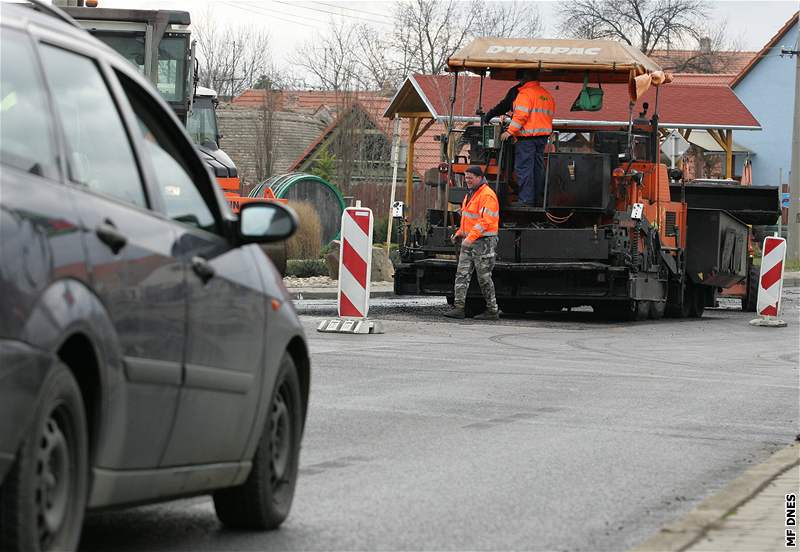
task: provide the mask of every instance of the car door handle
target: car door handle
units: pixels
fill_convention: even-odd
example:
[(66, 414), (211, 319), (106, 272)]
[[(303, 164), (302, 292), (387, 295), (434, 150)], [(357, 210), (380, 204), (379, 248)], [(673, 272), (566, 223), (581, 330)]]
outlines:
[(205, 259), (198, 256), (194, 256), (191, 261), (192, 268), (199, 278), (205, 283), (215, 275), (215, 271), (212, 265)]
[(105, 219), (103, 223), (100, 224), (96, 227), (95, 232), (99, 239), (109, 247), (115, 255), (127, 244), (127, 237), (118, 230), (110, 219)]

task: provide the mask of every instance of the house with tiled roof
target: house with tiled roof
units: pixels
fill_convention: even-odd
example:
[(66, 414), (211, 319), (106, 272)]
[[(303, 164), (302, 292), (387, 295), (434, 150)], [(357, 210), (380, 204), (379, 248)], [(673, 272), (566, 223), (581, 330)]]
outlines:
[[(381, 117), (391, 101), (383, 96), (354, 99), (348, 106), (340, 105), (337, 109), (337, 116), (307, 147), (289, 166), (288, 171), (309, 172), (313, 171), (320, 159), (333, 157), (335, 169), (332, 180), (348, 196), (361, 201), (363, 205), (372, 208), (377, 218), (386, 217), (389, 212), (393, 174), (392, 155), (393, 121)], [(436, 189), (425, 185), (423, 176), (425, 171), (438, 166), (440, 159), (440, 143), (434, 140), (435, 133), (435, 129), (423, 134), (418, 143), (412, 171), (414, 195), (426, 202), (435, 198)], [(401, 154), (395, 193), (396, 199), (401, 200), (405, 197), (405, 163)], [(406, 144), (409, 130), (405, 120), (400, 129), (401, 144)]]
[[(775, 185), (788, 183), (791, 164), (791, 158), (793, 114), (798, 105), (795, 95), (796, 69), (796, 59), (782, 53), (783, 49), (799, 50), (798, 12), (787, 20), (751, 61), (738, 73), (731, 85), (735, 93), (761, 123), (762, 132), (739, 136), (738, 142), (752, 152), (752, 179), (754, 185)], [(736, 166), (741, 167), (741, 160)]]
[[(391, 153), (392, 123), (382, 117), (390, 99), (375, 92), (249, 89), (220, 109), (220, 125), (226, 147), (244, 179), (246, 189), (260, 181), (257, 150), (263, 141), (259, 135), (265, 115), (265, 105), (269, 105), (276, 127), (272, 175), (291, 172), (312, 172), (321, 156), (332, 156), (335, 170), (331, 180), (348, 196), (373, 209), (377, 218), (388, 215), (391, 194), (392, 174)], [(424, 185), (424, 173), (440, 163), (440, 143), (434, 139), (434, 134), (444, 132), (444, 125), (436, 124), (418, 140), (413, 168), (415, 195), (425, 198), (435, 196), (435, 189)], [(405, 195), (405, 164), (400, 164), (395, 197), (402, 199)], [(404, 120), (401, 129), (401, 143), (405, 144), (409, 129)]]
[[(236, 165), (244, 193), (269, 176), (286, 172), (292, 162), (319, 134), (326, 126), (326, 121), (312, 114), (286, 111), (268, 111), (259, 107), (244, 107), (237, 105), (221, 103), (217, 111), (219, 130), (222, 136), (221, 145)], [(273, 141), (270, 146), (265, 145), (267, 141)]]
[(756, 56), (757, 52), (749, 51), (715, 51), (705, 50), (701, 48), (693, 50), (656, 50), (647, 56), (655, 62), (666, 71), (677, 73), (725, 74), (737, 74)]

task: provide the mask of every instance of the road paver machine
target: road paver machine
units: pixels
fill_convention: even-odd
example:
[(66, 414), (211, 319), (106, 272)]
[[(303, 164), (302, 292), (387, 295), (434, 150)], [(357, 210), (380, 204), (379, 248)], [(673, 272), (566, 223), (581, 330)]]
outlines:
[[(612, 41), (586, 40), (544, 40), (480, 38), (454, 54), (447, 62), (454, 79), (448, 132), (443, 138), (448, 155), (440, 170), (446, 183), (447, 205), (428, 210), (426, 226), (405, 232), (395, 277), (396, 294), (445, 295), (451, 302), (458, 251), (448, 239), (460, 223), (457, 208), (466, 192), (462, 177), (468, 165), (480, 165), (499, 198), (501, 210), (497, 256), (493, 276), (499, 307), (505, 313), (553, 310), (587, 305), (612, 318), (639, 320), (648, 318), (701, 316), (705, 307), (713, 305), (718, 291), (747, 283), (751, 261), (750, 224), (772, 224), (780, 213), (777, 188), (685, 183), (679, 173), (669, 170), (660, 158), (659, 86), (669, 86), (671, 76), (634, 47)], [(626, 85), (630, 99), (628, 120), (622, 124), (587, 120), (557, 121), (545, 155), (545, 189), (543, 205), (517, 206), (513, 140), (500, 141), (504, 122), (493, 120), (456, 129), (453, 114), (459, 72), (469, 71), (483, 78), (509, 80), (509, 88), (524, 70), (536, 70), (544, 86), (573, 82), (599, 89), (604, 85)], [(474, 278), (468, 294), (467, 312), (484, 309), (480, 291)], [(637, 101), (651, 85), (656, 87), (654, 109), (635, 110)], [(578, 137), (579, 147), (565, 146), (567, 136)]]

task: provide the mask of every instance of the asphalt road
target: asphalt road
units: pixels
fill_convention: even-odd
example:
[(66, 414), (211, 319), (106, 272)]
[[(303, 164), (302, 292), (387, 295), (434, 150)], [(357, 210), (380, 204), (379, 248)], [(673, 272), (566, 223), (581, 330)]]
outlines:
[(794, 440), (798, 426), (798, 328), (800, 288), (788, 288), (783, 309), (789, 328), (754, 328), (747, 324), (752, 315), (730, 308), (707, 311), (703, 319), (618, 323), (602, 321), (589, 311), (509, 318), (489, 323), (448, 321), (439, 316), (446, 306), (441, 299), (376, 300), (370, 315), (384, 322), (386, 334), (358, 336), (316, 333), (317, 321), (336, 312), (331, 301), (308, 301), (299, 303), (313, 352), (312, 396), (301, 461), (301, 473), (292, 513), (280, 531), (265, 534), (227, 531), (217, 521), (207, 497), (88, 516), (81, 549), (128, 551), (185, 550), (623, 550), (639, 543), (747, 469)]

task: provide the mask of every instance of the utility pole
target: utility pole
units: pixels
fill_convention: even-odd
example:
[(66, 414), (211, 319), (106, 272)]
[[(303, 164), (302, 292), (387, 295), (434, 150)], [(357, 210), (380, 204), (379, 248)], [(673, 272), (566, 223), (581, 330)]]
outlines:
[(795, 49), (781, 48), (781, 58), (785, 55), (795, 58), (795, 78), (794, 111), (791, 164), (790, 185), (790, 198), (787, 229), (788, 237), (786, 258), (790, 260), (797, 261), (800, 257), (800, 212), (798, 208), (800, 204), (800, 75), (800, 52), (796, 43)]

